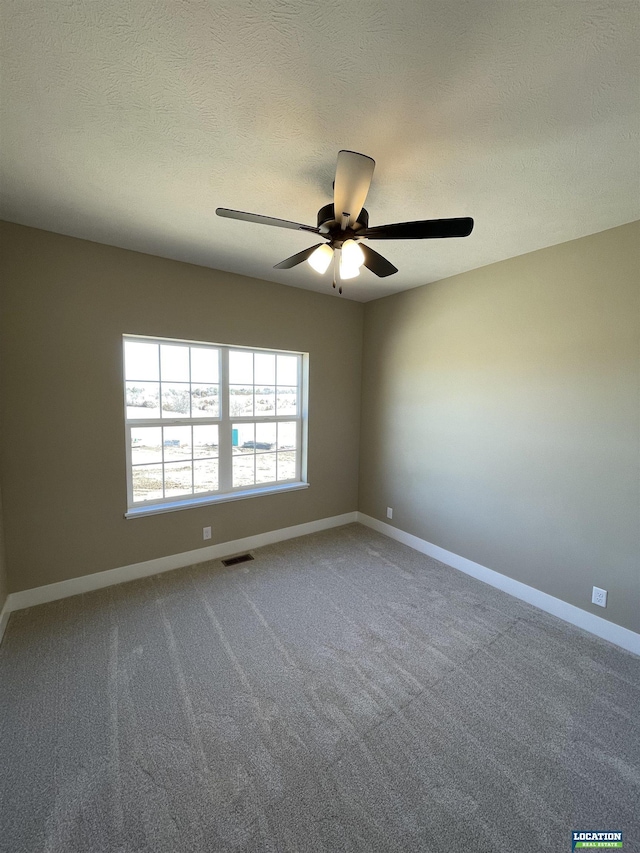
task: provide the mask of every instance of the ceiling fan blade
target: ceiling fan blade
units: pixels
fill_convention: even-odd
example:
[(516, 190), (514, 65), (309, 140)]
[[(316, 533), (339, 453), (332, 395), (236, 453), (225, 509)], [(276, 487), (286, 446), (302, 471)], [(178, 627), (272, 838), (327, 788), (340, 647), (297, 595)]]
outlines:
[(367, 245), (359, 243), (364, 255), (364, 265), (378, 277), (386, 277), (398, 272), (398, 269), (385, 258)]
[(334, 186), (334, 208), (336, 220), (340, 223), (343, 214), (349, 213), (348, 225), (354, 225), (364, 205), (371, 182), (376, 162), (368, 156), (347, 150), (341, 150), (338, 155)]
[(319, 243), (288, 258), (273, 267), (276, 269), (289, 269), (307, 260), (316, 249), (323, 245), (323, 243)]
[(358, 236), (369, 239), (420, 239), (458, 237), (464, 237), (469, 235), (473, 229), (474, 221), (470, 217), (445, 219), (429, 220), (390, 224), (363, 229), (358, 232)]
[(216, 208), (216, 214), (222, 217), (227, 218), (250, 222), (297, 230), (309, 231), (315, 233), (319, 233), (318, 227), (309, 226), (295, 222), (246, 212), (222, 208)]

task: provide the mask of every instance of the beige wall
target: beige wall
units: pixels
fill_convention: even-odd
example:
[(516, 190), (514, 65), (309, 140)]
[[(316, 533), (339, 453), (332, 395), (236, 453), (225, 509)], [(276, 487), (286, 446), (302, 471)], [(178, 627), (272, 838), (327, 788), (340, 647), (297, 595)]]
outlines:
[[(394, 508), (394, 526), (633, 630), (640, 630), (640, 561), (639, 394), (640, 364), (639, 262), (640, 222), (516, 258), (367, 304), (365, 318), (360, 494), (360, 510), (383, 521), (387, 505)], [(593, 584), (610, 591), (607, 610), (590, 605)]]
[(4, 537), (3, 528), (2, 505), (1, 492), (0, 495), (0, 612), (1, 612), (6, 600), (8, 593), (8, 584), (4, 551)]
[[(1, 358), (3, 368), (2, 447), (0, 475), (4, 500), (6, 556), (11, 592), (352, 511), (357, 509), (361, 359), (363, 306), (354, 302), (219, 272), (2, 222), (0, 226), (2, 267)], [(310, 352), (309, 489), (130, 520), (123, 519), (126, 506), (121, 334), (130, 333)], [(202, 526), (212, 525), (213, 542), (202, 542)]]
[[(0, 613), (7, 599), (8, 591), (8, 582), (4, 549), (4, 530), (2, 506), (1, 487), (1, 480), (0, 483)], [(2, 388), (0, 384), (0, 413), (2, 409)], [(0, 278), (0, 288), (2, 283)], [(1, 369), (0, 374), (1, 377)]]

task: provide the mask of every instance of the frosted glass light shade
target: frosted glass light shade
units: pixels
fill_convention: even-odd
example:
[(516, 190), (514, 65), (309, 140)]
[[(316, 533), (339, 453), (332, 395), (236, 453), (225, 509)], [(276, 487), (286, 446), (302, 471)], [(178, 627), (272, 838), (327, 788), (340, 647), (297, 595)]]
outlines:
[(309, 265), (318, 273), (323, 274), (327, 269), (333, 256), (333, 250), (329, 245), (325, 243), (314, 251), (308, 259)]
[(359, 276), (359, 270), (358, 266), (345, 262), (344, 256), (341, 254), (340, 263), (340, 279), (345, 280), (353, 278)]
[(342, 244), (342, 262), (349, 267), (355, 267), (359, 269), (364, 262), (364, 254), (359, 244), (355, 240), (349, 239)]

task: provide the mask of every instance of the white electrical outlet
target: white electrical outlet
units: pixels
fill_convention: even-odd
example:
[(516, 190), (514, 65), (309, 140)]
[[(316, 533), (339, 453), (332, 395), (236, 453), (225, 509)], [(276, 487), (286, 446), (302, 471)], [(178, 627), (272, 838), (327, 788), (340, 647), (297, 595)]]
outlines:
[(386, 514), (386, 515), (388, 519), (392, 519), (393, 517), (393, 508), (391, 507), (387, 507)]
[(599, 606), (603, 607), (607, 607), (607, 591), (603, 589), (593, 586), (592, 593), (592, 603)]
[(210, 540), (212, 536), (211, 527), (209, 526), (207, 527), (203, 527), (203, 540)]

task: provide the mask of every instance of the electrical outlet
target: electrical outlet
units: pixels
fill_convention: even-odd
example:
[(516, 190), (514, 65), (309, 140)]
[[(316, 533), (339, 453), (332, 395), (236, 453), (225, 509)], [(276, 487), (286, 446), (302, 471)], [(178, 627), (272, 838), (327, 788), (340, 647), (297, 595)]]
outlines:
[(392, 519), (393, 517), (393, 508), (391, 507), (387, 507), (386, 514), (386, 515), (388, 519)]
[(593, 586), (592, 593), (592, 603), (599, 606), (603, 607), (607, 607), (607, 591), (603, 589)]
[(209, 526), (207, 527), (203, 527), (203, 540), (210, 540), (212, 536), (211, 527)]

